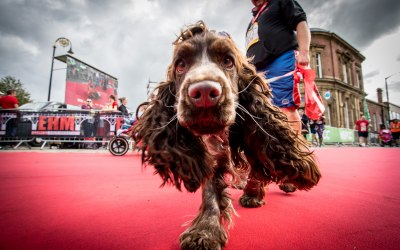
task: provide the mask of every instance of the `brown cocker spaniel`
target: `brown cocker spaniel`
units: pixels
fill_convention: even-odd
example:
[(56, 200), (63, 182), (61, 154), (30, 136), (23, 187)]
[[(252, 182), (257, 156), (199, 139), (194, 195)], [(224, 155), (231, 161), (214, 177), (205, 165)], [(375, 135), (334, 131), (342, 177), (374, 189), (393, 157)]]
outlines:
[(254, 207), (263, 206), (266, 187), (271, 182), (286, 185), (292, 185), (292, 189), (308, 190), (318, 183), (320, 175), (313, 153), (309, 151), (303, 141), (291, 129), (286, 116), (275, 106), (271, 104), (271, 91), (263, 76), (257, 74), (254, 66), (246, 59), (226, 33), (218, 33), (208, 30), (204, 23), (200, 21), (184, 30), (175, 42), (172, 61), (168, 69), (167, 80), (159, 84), (152, 99), (139, 107), (146, 107), (133, 130), (135, 142), (142, 142), (142, 162), (155, 166), (156, 172), (163, 178), (163, 185), (169, 183), (175, 185), (180, 191), (182, 183), (189, 192), (195, 192), (202, 186), (202, 204), (198, 214), (186, 231), (181, 234), (180, 241), (182, 249), (221, 249), (227, 242), (227, 234), (226, 227), (231, 223), (231, 214), (235, 213), (228, 190), (228, 186), (236, 186), (240, 181), (247, 183), (240, 201), (241, 206)]

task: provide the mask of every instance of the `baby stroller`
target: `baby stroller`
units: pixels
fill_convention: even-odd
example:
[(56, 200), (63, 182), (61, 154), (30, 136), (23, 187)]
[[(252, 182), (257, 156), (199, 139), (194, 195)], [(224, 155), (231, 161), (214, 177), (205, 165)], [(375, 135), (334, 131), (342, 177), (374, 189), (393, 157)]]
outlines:
[(108, 148), (111, 154), (115, 156), (122, 156), (124, 155), (128, 152), (131, 140), (130, 136), (130, 132), (132, 129), (135, 122), (135, 120), (124, 119), (124, 123), (121, 128), (117, 132), (116, 136), (111, 139), (109, 143), (109, 148)]
[(380, 134), (380, 138), (381, 140), (380, 144), (383, 148), (386, 144), (387, 145), (391, 146), (392, 138), (392, 134), (390, 130), (388, 129), (385, 129), (381, 130)]

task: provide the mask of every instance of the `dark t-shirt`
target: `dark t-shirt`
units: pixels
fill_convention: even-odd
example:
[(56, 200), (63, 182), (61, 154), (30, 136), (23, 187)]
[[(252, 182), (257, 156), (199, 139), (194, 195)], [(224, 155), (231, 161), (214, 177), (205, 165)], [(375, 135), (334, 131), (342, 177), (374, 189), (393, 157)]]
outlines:
[(308, 119), (307, 115), (303, 114), (301, 117), (302, 125), (302, 130), (308, 130), (309, 117)]
[[(293, 50), (298, 48), (296, 33), (295, 33), (297, 25), (302, 21), (308, 21), (305, 13), (301, 6), (294, 0), (270, 0), (267, 6), (267, 9), (262, 12), (257, 19), (258, 25), (258, 34), (260, 41), (251, 46), (246, 53), (247, 57), (254, 57), (253, 62), (258, 69), (262, 69), (283, 53), (289, 50)], [(253, 11), (253, 16), (257, 15), (257, 11)], [(247, 29), (249, 30), (251, 23), (251, 21)]]
[(126, 107), (122, 104), (118, 107), (118, 110), (123, 114), (128, 115), (128, 111)]

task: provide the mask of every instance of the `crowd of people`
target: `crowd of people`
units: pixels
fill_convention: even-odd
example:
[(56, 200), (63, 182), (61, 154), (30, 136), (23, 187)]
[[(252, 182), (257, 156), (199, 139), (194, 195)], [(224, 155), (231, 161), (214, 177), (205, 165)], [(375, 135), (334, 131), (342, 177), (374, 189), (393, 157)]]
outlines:
[[(105, 134), (101, 132), (106, 128), (104, 128), (105, 124), (102, 120), (96, 121), (94, 113), (90, 119), (86, 119), (82, 125), (83, 129), (83, 133), (86, 138), (86, 140), (91, 141), (96, 141), (96, 135)], [(114, 95), (110, 95), (107, 103), (103, 107), (102, 111), (118, 111), (125, 116), (129, 116), (129, 111), (127, 107), (128, 99), (125, 97), (120, 97), (119, 100), (120, 104), (116, 101), (116, 97)], [(88, 98), (84, 104), (81, 107), (82, 110), (94, 110), (93, 103), (92, 99)], [(90, 143), (86, 143), (85, 148), (98, 148), (100, 143), (104, 147), (106, 147), (106, 143), (104, 141), (99, 143), (95, 142)], [(129, 118), (125, 118), (123, 126), (122, 124), (122, 129), (125, 129), (133, 124)]]
[(304, 137), (306, 141), (309, 138), (307, 137), (311, 132), (311, 141), (310, 145), (313, 146), (317, 146), (321, 147), (324, 145), (323, 142), (323, 135), (325, 128), (325, 117), (322, 115), (319, 119), (315, 120), (309, 119), (306, 114), (305, 115), (304, 109), (299, 109), (299, 114), (301, 118), (301, 133)]

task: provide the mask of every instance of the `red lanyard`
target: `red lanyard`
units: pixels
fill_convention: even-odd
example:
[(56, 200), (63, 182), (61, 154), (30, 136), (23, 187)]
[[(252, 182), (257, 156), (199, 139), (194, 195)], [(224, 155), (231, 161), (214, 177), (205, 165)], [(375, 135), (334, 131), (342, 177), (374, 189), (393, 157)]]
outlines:
[(253, 25), (257, 20), (259, 16), (267, 6), (269, 2), (270, 1), (266, 1), (259, 10), (256, 16), (254, 18), (253, 16), (252, 23)]

